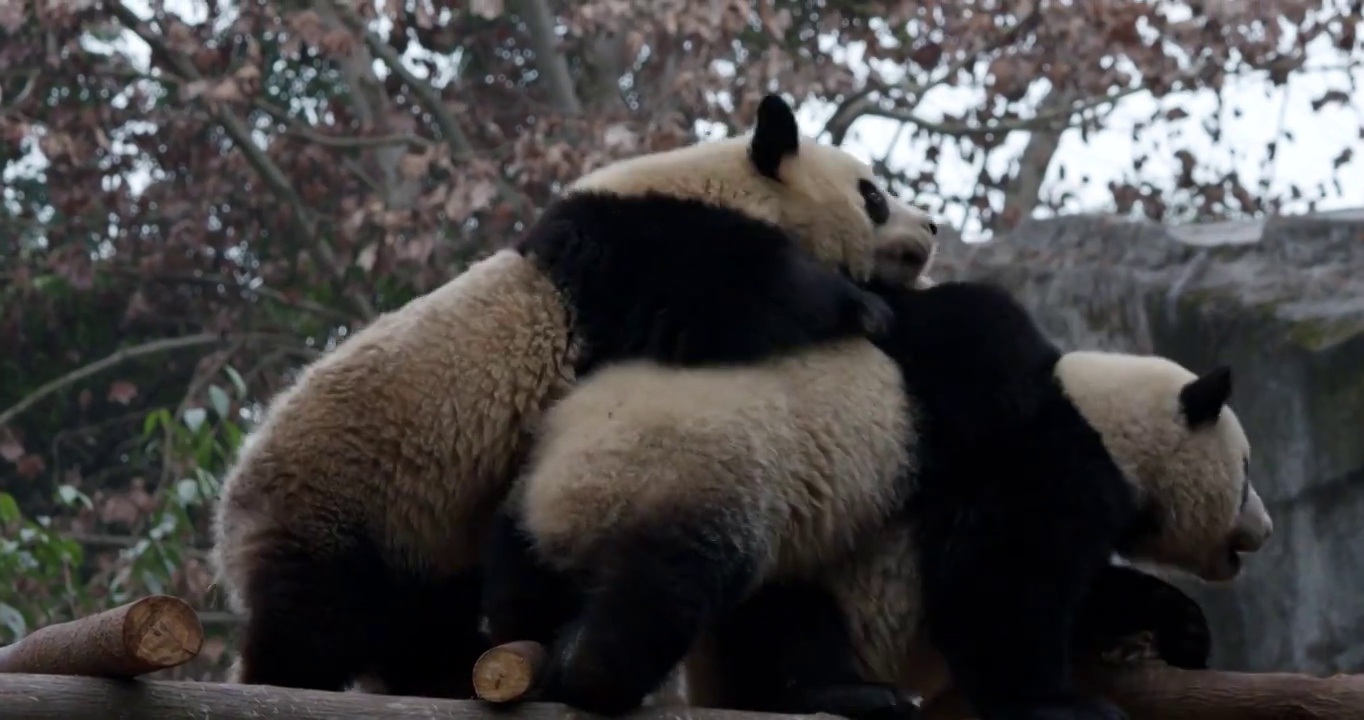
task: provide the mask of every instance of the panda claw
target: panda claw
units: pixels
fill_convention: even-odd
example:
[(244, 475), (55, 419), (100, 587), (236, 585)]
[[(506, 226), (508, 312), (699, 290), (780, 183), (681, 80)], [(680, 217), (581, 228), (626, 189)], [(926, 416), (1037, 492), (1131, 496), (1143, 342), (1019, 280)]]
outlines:
[(870, 292), (864, 292), (860, 302), (859, 323), (864, 334), (872, 339), (884, 337), (891, 329), (895, 320), (894, 312), (888, 303), (880, 297)]

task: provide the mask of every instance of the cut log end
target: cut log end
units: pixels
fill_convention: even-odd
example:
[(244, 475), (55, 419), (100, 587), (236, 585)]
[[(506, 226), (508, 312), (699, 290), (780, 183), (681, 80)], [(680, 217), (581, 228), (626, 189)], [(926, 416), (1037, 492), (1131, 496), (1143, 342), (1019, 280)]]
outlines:
[(474, 664), (472, 680), (476, 696), (482, 700), (494, 703), (508, 703), (529, 699), (546, 656), (545, 649), (539, 643), (532, 641), (517, 641), (493, 647), (483, 653)]
[(188, 604), (177, 598), (162, 595), (144, 598), (133, 604), (125, 619), (123, 629), (124, 644), (138, 660), (150, 666), (162, 668), (178, 666), (197, 656), (202, 647), (204, 637), (198, 616)]
[(127, 678), (183, 664), (197, 655), (203, 644), (203, 630), (197, 614), (187, 603), (175, 597), (160, 595), (143, 598), (97, 614), (41, 628), (12, 645), (0, 649), (0, 672), (72, 675), (92, 677)]

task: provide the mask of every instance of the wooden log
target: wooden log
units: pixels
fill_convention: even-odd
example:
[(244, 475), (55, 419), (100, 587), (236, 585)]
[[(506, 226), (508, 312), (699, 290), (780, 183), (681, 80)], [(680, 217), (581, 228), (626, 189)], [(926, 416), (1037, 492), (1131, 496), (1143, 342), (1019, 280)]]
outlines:
[(472, 676), (474, 691), (479, 699), (494, 703), (507, 703), (527, 699), (531, 694), (546, 656), (546, 652), (542, 645), (533, 641), (516, 641), (496, 646), (484, 652), (475, 663)]
[[(1131, 720), (1340, 720), (1364, 718), (1364, 675), (1341, 675), (1322, 677), (1290, 673), (1257, 673), (1177, 669), (1155, 660), (1138, 666), (1110, 668), (1090, 667), (1079, 673), (1077, 679), (1081, 688), (1107, 697), (1129, 714)], [(966, 720), (976, 717), (962, 697), (953, 691), (925, 703), (924, 720)]]
[[(410, 697), (301, 690), (259, 685), (164, 681), (134, 681), (25, 674), (0, 674), (0, 720), (108, 720), (115, 717), (142, 720), (166, 720), (184, 718), (211, 718), (217, 720), (354, 720), (374, 718), (389, 720), (568, 720), (585, 718), (585, 714), (557, 704), (527, 703), (495, 710), (485, 703), (469, 700), (442, 700)], [(833, 718), (826, 715), (786, 716), (722, 710), (662, 707), (642, 709), (627, 716), (633, 720), (771, 720), (783, 718)]]
[(128, 678), (182, 664), (196, 656), (203, 644), (203, 630), (195, 611), (182, 599), (156, 594), (86, 617), (41, 628), (18, 641), (0, 649), (0, 673), (23, 673), (115, 678)]

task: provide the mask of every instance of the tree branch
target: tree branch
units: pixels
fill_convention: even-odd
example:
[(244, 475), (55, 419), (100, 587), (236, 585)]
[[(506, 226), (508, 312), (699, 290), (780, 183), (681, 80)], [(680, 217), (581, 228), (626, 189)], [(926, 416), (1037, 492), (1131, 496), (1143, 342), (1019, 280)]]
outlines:
[[(1086, 668), (1076, 675), (1081, 688), (1106, 696), (1129, 714), (1132, 720), (1283, 720), (1287, 718), (1306, 720), (1343, 720), (1364, 716), (1364, 675), (1339, 675), (1324, 678), (1292, 673), (1260, 673), (1177, 669), (1156, 661), (1147, 661), (1134, 666)], [(925, 720), (967, 720), (977, 717), (963, 697), (953, 689), (925, 703), (923, 713)]]
[[(457, 160), (474, 154), (473, 146), (435, 88), (430, 84), (413, 75), (402, 62), (396, 51), (375, 33), (368, 28), (365, 22), (353, 8), (337, 0), (323, 0), (331, 3), (340, 17), (351, 30), (362, 38), (371, 51), (389, 67), (417, 96), (436, 122), (449, 146), (452, 158)], [(500, 173), (494, 177), (499, 188), (518, 214), (525, 214), (526, 208), (520, 196)]]
[(1017, 120), (989, 122), (983, 125), (971, 125), (963, 123), (947, 123), (925, 119), (910, 111), (890, 110), (872, 108), (862, 111), (864, 115), (876, 116), (912, 124), (926, 131), (957, 137), (972, 137), (1017, 131), (1062, 130), (1067, 127), (1069, 118), (1077, 113), (1081, 113), (1144, 91), (1143, 86), (1134, 86), (1117, 92), (1091, 98), (1076, 106), (1068, 102), (1065, 106), (1049, 112), (1040, 112), (1029, 118), (1021, 118)]
[[(936, 79), (923, 84), (915, 83), (905, 79), (898, 91), (919, 101), (930, 90), (946, 82), (966, 68), (979, 61), (981, 56), (999, 49), (1017, 40), (1023, 33), (1035, 29), (1041, 21), (1041, 3), (1035, 3), (1030, 11), (1007, 29), (988, 39), (979, 47), (963, 55), (950, 65), (945, 72)], [(832, 144), (840, 145), (854, 122), (864, 115), (875, 114), (877, 99), (875, 95), (886, 90), (881, 84), (869, 78), (864, 88), (845, 99), (826, 123), (825, 130), (830, 133)], [(914, 122), (917, 126), (924, 127), (924, 122)], [(954, 135), (959, 133), (944, 133)]]
[[(1018, 159), (1018, 170), (1005, 186), (1002, 210), (992, 217), (989, 227), (992, 233), (998, 233), (1011, 228), (1035, 208), (1040, 197), (1040, 189), (1062, 138), (1063, 128), (1046, 128), (1033, 131)], [(1071, 105), (1072, 100), (1063, 89), (1053, 87), (1042, 99), (1038, 106), (1039, 113), (1060, 112)]]
[[(262, 720), (269, 718), (296, 720), (342, 720), (379, 717), (395, 720), (565, 720), (583, 715), (559, 704), (530, 703), (493, 713), (485, 703), (466, 700), (451, 700), (281, 688), (272, 686), (182, 681), (140, 681), (132, 683), (90, 678), (21, 674), (0, 674), (0, 720), (104, 720), (108, 718), (159, 718), (210, 717), (216, 720)], [(818, 716), (776, 715), (735, 711), (667, 706), (643, 708), (629, 715), (630, 720), (776, 720), (802, 718), (813, 720)]]
[(345, 324), (352, 322), (354, 318), (342, 311), (305, 298), (291, 298), (279, 291), (264, 285), (256, 288), (246, 287), (228, 278), (217, 275), (196, 275), (165, 273), (146, 277), (139, 271), (127, 269), (118, 271), (125, 275), (146, 281), (167, 284), (190, 284), (209, 287), (221, 285), (225, 288), (240, 292), (253, 293), (263, 298), (287, 307), (305, 311)]
[[(234, 113), (223, 107), (207, 105), (208, 110), (241, 151), (247, 161), (271, 189), (291, 207), (294, 222), (304, 236), (309, 253), (321, 267), (328, 270), (339, 279), (344, 276), (345, 269), (339, 267), (332, 247), (317, 232), (317, 220), (279, 167), (256, 145), (246, 124)], [(144, 22), (121, 2), (114, 1), (107, 5), (123, 25), (139, 36), (152, 50), (153, 54), (177, 74), (191, 80), (201, 79), (200, 75), (189, 61), (177, 55), (161, 37), (147, 31)], [(364, 295), (358, 293), (352, 296), (352, 301), (364, 319), (372, 319), (376, 314), (372, 305)]]
[(380, 136), (331, 136), (291, 126), (282, 133), (321, 146), (340, 149), (368, 149), (395, 146), (414, 145), (429, 146), (435, 144), (430, 140), (414, 134), (395, 134)]
[(568, 115), (579, 115), (583, 110), (575, 90), (566, 59), (556, 46), (558, 41), (554, 26), (555, 20), (546, 0), (520, 0), (517, 4), (517, 13), (527, 25), (532, 47), (535, 53), (537, 67), (544, 77), (552, 104), (561, 113)]
[(184, 337), (160, 339), (136, 346), (119, 349), (102, 359), (81, 367), (46, 383), (0, 414), (0, 426), (4, 425), (12, 419), (49, 395), (82, 380), (133, 358), (192, 347), (215, 344), (222, 340), (222, 336), (217, 333), (201, 333)]
[[(203, 630), (195, 611), (182, 599), (166, 595), (153, 595), (92, 615), (40, 628), (17, 642), (0, 649), (0, 673), (28, 673), (54, 675), (116, 678), (128, 678), (183, 664), (197, 655), (203, 644)], [(7, 714), (6, 709), (0, 709), (0, 718)]]
[(1042, 19), (1041, 13), (1042, 3), (1034, 2), (1032, 8), (1016, 22), (1002, 32), (989, 39), (973, 51), (965, 54), (950, 65), (940, 77), (923, 85), (906, 81), (900, 86), (903, 93), (914, 96), (919, 101), (927, 91), (948, 81), (965, 69), (979, 61), (982, 55), (993, 52), (1013, 43), (1023, 34), (1037, 28)]

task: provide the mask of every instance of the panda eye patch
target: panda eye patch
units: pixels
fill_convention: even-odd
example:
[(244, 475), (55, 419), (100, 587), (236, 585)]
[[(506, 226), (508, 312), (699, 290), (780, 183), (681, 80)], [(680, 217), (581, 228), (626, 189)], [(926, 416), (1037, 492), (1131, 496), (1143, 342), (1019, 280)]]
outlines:
[(887, 222), (889, 218), (889, 210), (888, 203), (884, 195), (871, 181), (861, 178), (858, 182), (858, 189), (863, 198), (867, 214), (874, 224), (881, 225)]

